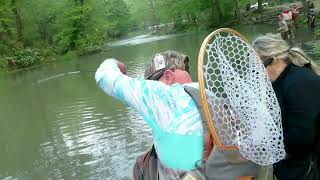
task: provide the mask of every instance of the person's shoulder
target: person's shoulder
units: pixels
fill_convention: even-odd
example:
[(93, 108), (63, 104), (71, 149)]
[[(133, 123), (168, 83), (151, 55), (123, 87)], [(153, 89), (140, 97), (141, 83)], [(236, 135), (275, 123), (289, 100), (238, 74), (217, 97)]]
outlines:
[(182, 86), (190, 87), (194, 88), (199, 89), (199, 83), (197, 82), (193, 82), (191, 83), (187, 83)]
[(293, 84), (297, 86), (319, 86), (320, 84), (320, 77), (309, 68), (305, 67), (292, 66), (289, 71), (287, 79), (292, 83), (289, 84)]
[(290, 73), (291, 75), (297, 77), (295, 78), (300, 78), (311, 77), (320, 78), (320, 76), (319, 76), (313, 72), (310, 68), (305, 67), (301, 67), (292, 65), (290, 69)]

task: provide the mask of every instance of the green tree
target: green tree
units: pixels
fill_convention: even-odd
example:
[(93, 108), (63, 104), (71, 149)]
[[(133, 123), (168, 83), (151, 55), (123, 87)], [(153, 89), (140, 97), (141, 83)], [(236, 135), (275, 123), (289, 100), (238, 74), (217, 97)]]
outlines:
[(11, 3), (7, 1), (1, 1), (0, 4), (0, 42), (1, 40), (0, 47), (0, 54), (3, 54), (7, 52), (9, 48), (10, 47), (8, 47), (15, 38), (13, 32), (14, 34), (15, 29), (14, 28), (14, 22), (12, 12)]
[(128, 19), (129, 19), (129, 12), (128, 8), (126, 4), (123, 0), (108, 0), (106, 1), (105, 2), (105, 13), (104, 17), (106, 24), (107, 32), (109, 36), (113, 37), (117, 37), (124, 34), (124, 33), (128, 31), (129, 23)]
[[(132, 27), (141, 27), (139, 28), (145, 29), (149, 26), (155, 24), (156, 18), (155, 16), (158, 16), (159, 18), (159, 21), (162, 21), (161, 17), (162, 13), (157, 13), (156, 13), (159, 9), (163, 9), (159, 6), (161, 6), (161, 2), (158, 2), (158, 4), (159, 8), (153, 10), (150, 6), (149, 0), (125, 0), (125, 2), (129, 8), (130, 15), (129, 22), (130, 23)], [(159, 17), (158, 14), (161, 16)]]
[(69, 6), (65, 8), (65, 14), (63, 14), (64, 19), (65, 20), (61, 22), (63, 25), (61, 30), (55, 37), (55, 41), (60, 48), (60, 52), (64, 53), (65, 52), (69, 51), (78, 50), (80, 46), (79, 42), (84, 35), (85, 34), (86, 24), (88, 21), (88, 13), (90, 8), (89, 7), (84, 5), (84, 1), (82, 0), (74, 0), (71, 2), (66, 2)]
[(213, 0), (214, 5), (216, 9), (219, 23), (221, 23), (223, 20), (224, 19), (221, 8), (220, 0)]
[(65, 28), (63, 21), (61, 20), (63, 17), (63, 12), (66, 1), (62, 0), (58, 1), (54, 1), (32, 0), (26, 0), (24, 14), (25, 16), (24, 21), (25, 26), (24, 33), (26, 34), (25, 38), (28, 45), (39, 47), (43, 47), (43, 45), (47, 46), (49, 45), (53, 45), (53, 37), (57, 34), (59, 30)]
[(84, 30), (86, 21), (85, 12), (87, 9), (88, 8), (84, 7), (84, 1), (82, 0), (74, 0), (74, 8), (72, 12), (73, 13), (70, 20), (71, 24), (70, 38), (69, 45), (70, 50), (75, 50), (77, 47), (77, 42), (82, 34), (82, 33)]
[(239, 0), (232, 0), (234, 1), (235, 11), (235, 15), (236, 17), (240, 17), (241, 16), (240, 11), (240, 7)]
[(8, 1), (3, 1), (1, 2), (0, 3), (0, 31), (1, 33), (0, 38), (6, 35), (10, 38), (12, 38), (12, 33), (9, 27), (9, 25), (12, 21), (10, 17), (9, 16), (11, 7), (10, 7), (9, 3), (6, 2)]
[(15, 17), (16, 31), (17, 37), (17, 41), (21, 43), (22, 46), (24, 44), (23, 31), (23, 25), (21, 16), (19, 6), (18, 8), (18, 4), (17, 0), (11, 0), (11, 4), (13, 13)]
[[(40, 62), (35, 59), (41, 59), (41, 63), (46, 61), (42, 56), (43, 54), (46, 58), (47, 50), (54, 49), (59, 53), (63, 54), (69, 51), (75, 51), (81, 54), (100, 48), (110, 40), (127, 34), (130, 30), (139, 28), (146, 29), (152, 25), (157, 25), (173, 27), (173, 30), (178, 32), (188, 29), (215, 27), (219, 26), (240, 12), (240, 8), (247, 3), (252, 3), (258, 0), (185, 0), (181, 1), (171, 0), (63, 0), (55, 1), (33, 0), (6, 0), (0, 2), (0, 53), (1, 58), (8, 56), (11, 62), (21, 62), (23, 67)], [(28, 62), (27, 58), (34, 59)]]
[(258, 0), (258, 11), (260, 11), (261, 12), (263, 8), (262, 4), (262, 0)]
[(156, 15), (156, 4), (155, 0), (148, 0), (149, 4), (148, 2), (151, 12), (152, 18), (152, 22), (154, 25), (159, 23), (158, 19)]

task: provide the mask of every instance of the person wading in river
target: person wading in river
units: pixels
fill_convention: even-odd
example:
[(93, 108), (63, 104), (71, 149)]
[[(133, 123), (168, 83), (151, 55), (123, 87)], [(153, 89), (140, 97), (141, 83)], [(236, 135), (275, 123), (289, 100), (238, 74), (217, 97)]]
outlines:
[(281, 35), (282, 39), (287, 40), (291, 37), (291, 31), (288, 26), (285, 19), (284, 18), (282, 14), (281, 14), (278, 16), (278, 20), (279, 28), (276, 30), (281, 33)]

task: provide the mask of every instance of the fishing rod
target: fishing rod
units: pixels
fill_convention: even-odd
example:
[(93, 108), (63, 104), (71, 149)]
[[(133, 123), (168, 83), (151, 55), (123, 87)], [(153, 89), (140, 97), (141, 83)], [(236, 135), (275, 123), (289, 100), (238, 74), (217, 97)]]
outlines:
[(81, 73), (95, 73), (97, 71), (95, 70), (77, 70)]

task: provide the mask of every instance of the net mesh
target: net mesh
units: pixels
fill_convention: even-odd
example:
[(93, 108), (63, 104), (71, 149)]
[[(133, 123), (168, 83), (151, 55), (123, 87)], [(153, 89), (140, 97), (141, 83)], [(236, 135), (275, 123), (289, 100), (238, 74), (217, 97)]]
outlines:
[(206, 90), (209, 91), (208, 100), (210, 104), (215, 126), (219, 135), (222, 145), (238, 146), (241, 154), (246, 158), (260, 165), (270, 165), (284, 158), (285, 154), (283, 140), (280, 109), (278, 103), (266, 70), (252, 47), (238, 36), (233, 34), (220, 32), (207, 44), (206, 53), (206, 61), (204, 65), (204, 74), (206, 82)]

